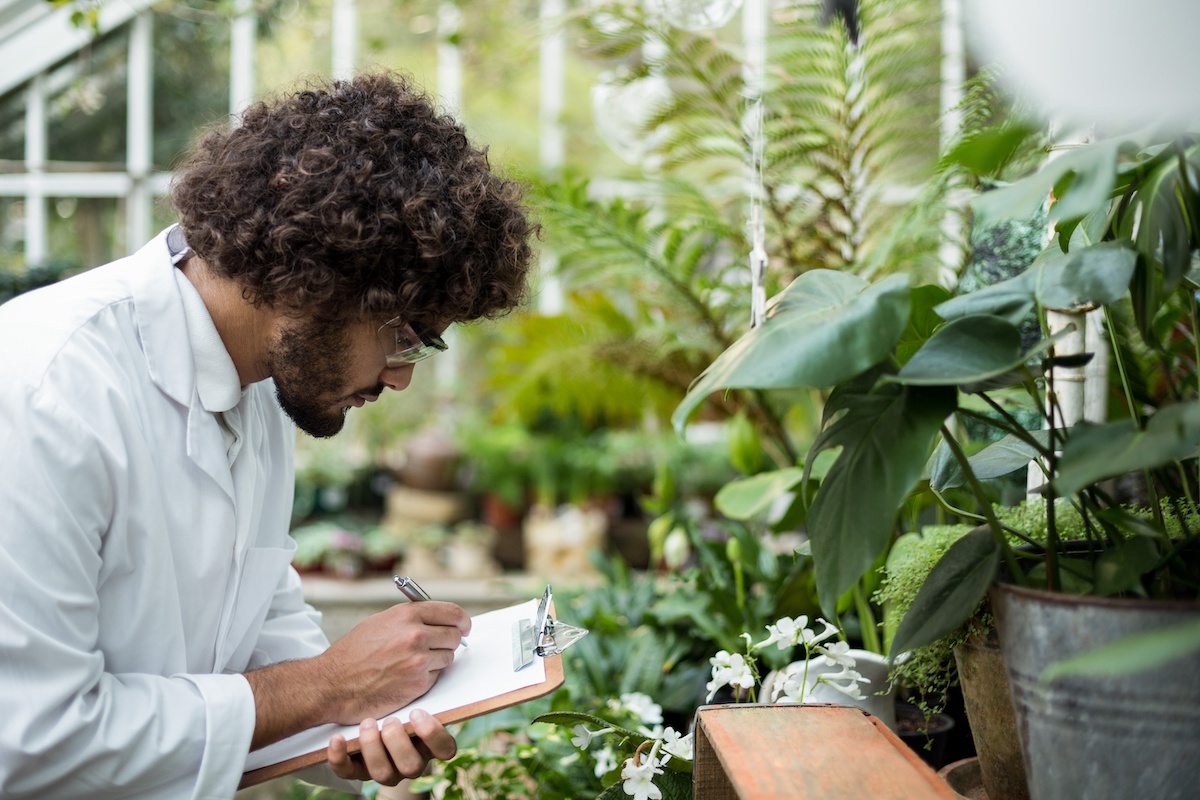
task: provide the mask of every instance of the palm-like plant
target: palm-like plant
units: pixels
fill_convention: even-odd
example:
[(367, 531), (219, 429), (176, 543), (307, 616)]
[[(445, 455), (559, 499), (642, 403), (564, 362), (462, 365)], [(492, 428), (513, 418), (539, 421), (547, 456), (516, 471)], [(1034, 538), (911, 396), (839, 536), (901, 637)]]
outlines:
[[(680, 400), (695, 377), (736, 340), (749, 321), (747, 254), (753, 241), (748, 226), (757, 131), (751, 129), (747, 54), (723, 31), (697, 33), (671, 26), (665, 16), (616, 4), (589, 11), (571, 21), (588, 54), (622, 68), (625, 81), (652, 75), (670, 85), (670, 96), (645, 117), (643, 175), (637, 197), (598, 200), (586, 181), (565, 177), (540, 185), (534, 198), (573, 305), (570, 313), (598, 307), (589, 297), (601, 292), (612, 315), (591, 325), (590, 360), (617, 365)], [(932, 3), (922, 0), (878, 0), (863, 3), (860, 47), (850, 45), (841, 26), (821, 26), (816, 9), (803, 5), (774, 12), (766, 36), (767, 67), (762, 89), (762, 205), (769, 262), (765, 288), (770, 295), (804, 271), (818, 267), (846, 268), (886, 241), (901, 215), (884, 187), (919, 185), (933, 173), (937, 144), (939, 52)], [(718, 415), (745, 410), (768, 432), (774, 454), (782, 462), (795, 463), (795, 452), (778, 412), (761, 392), (737, 392), (711, 400)], [(912, 241), (922, 241), (922, 258), (889, 265), (897, 270), (934, 262), (937, 219), (925, 231), (910, 230)], [(564, 371), (559, 380), (576, 379)]]

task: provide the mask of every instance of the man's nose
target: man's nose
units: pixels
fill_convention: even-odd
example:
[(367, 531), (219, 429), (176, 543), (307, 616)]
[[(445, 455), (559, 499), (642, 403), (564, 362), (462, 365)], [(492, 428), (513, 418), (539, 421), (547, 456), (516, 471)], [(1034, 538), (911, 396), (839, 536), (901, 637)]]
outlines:
[(380, 379), (384, 385), (396, 391), (402, 391), (408, 387), (411, 381), (414, 368), (414, 364), (407, 364), (399, 367), (387, 367), (381, 372)]

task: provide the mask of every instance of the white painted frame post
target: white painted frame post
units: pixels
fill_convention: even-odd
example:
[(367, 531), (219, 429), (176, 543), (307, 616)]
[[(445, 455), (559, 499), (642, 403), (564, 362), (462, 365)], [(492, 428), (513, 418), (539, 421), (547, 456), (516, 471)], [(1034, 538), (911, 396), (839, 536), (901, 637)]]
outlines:
[(25, 146), (24, 151), (25, 165), (27, 173), (24, 190), (24, 249), (26, 268), (44, 262), (48, 253), (47, 242), (47, 208), (44, 178), (47, 156), (47, 125), (45, 76), (39, 73), (29, 83), (26, 93)]
[(126, 170), (129, 177), (129, 186), (126, 198), (126, 250), (130, 252), (139, 248), (151, 237), (154, 195), (151, 180), (153, 165), (153, 23), (150, 11), (143, 11), (132, 20), (128, 53), (127, 103), (127, 141)]

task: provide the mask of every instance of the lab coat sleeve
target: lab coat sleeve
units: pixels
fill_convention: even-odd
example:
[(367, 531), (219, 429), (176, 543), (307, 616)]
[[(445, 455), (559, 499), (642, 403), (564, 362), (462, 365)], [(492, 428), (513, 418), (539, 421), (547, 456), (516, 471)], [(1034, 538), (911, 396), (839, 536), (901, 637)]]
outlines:
[(204, 800), (233, 797), (254, 728), (254, 701), (248, 682), (242, 675), (120, 674), (107, 671), (105, 655), (97, 648), (102, 623), (98, 589), (106, 534), (121, 500), (122, 453), (119, 444), (107, 444), (81, 415), (60, 398), (10, 386), (0, 387), (0, 682), (6, 697), (0, 720), (0, 798), (90, 798), (127, 797), (134, 786), (144, 796)]

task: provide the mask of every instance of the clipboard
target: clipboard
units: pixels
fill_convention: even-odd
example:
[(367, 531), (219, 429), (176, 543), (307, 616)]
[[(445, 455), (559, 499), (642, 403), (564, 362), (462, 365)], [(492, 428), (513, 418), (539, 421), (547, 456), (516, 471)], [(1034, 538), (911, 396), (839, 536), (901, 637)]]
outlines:
[[(380, 724), (393, 717), (401, 720), (410, 736), (412, 729), (406, 718), (411, 710), (422, 707), (445, 725), (480, 716), (547, 695), (564, 684), (561, 652), (588, 631), (556, 621), (551, 589), (549, 585), (540, 601), (532, 600), (472, 617), (470, 648), (459, 650), (451, 667), (445, 669), (430, 692), (401, 709), (379, 718)], [(332, 724), (315, 727), (249, 754), (239, 790), (325, 762), (329, 737), (341, 732), (351, 754), (359, 752), (358, 727)], [(512, 671), (499, 667), (511, 663)]]

